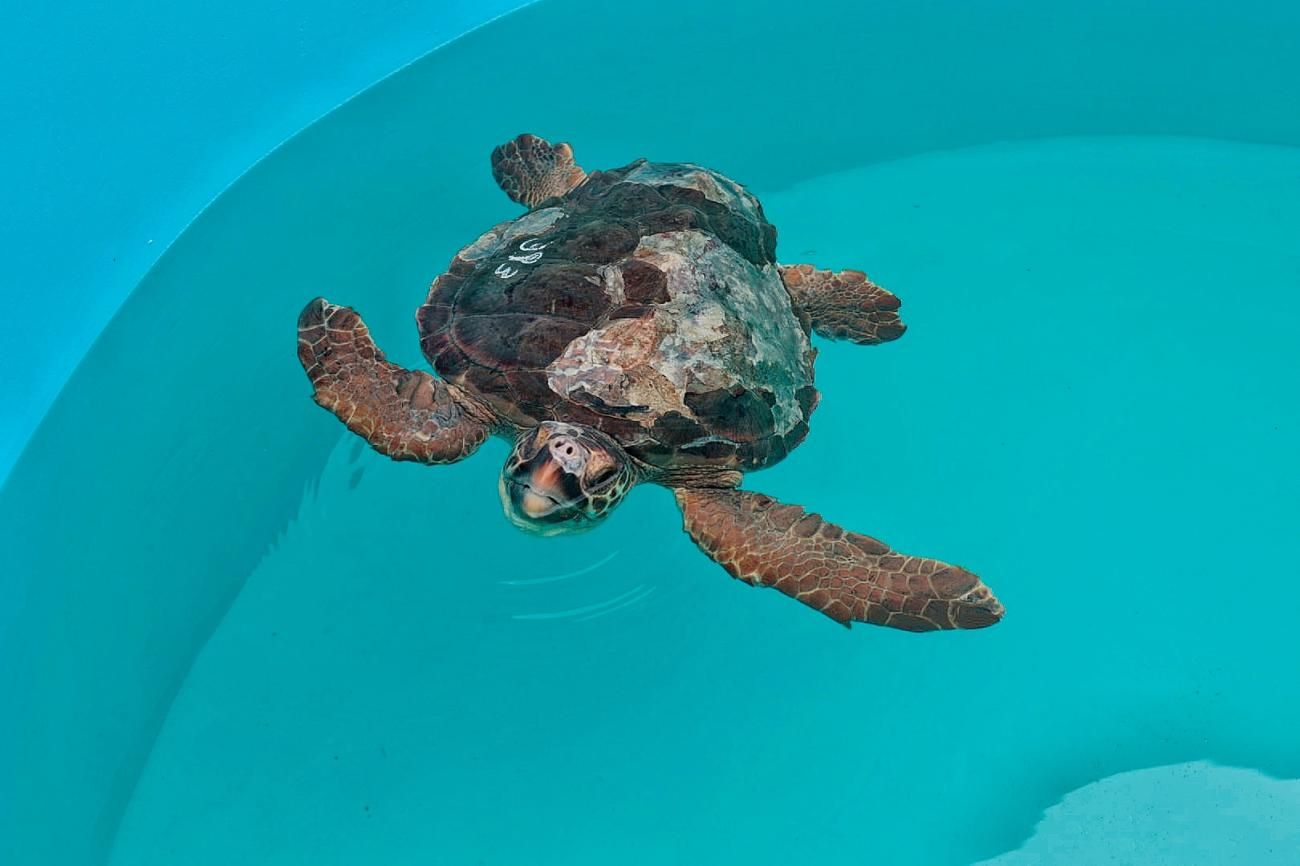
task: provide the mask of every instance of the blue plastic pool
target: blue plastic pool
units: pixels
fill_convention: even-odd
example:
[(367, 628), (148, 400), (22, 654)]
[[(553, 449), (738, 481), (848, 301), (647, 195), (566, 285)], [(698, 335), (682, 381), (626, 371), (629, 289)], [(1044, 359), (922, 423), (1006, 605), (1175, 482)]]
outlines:
[[(267, 158), (204, 213), (152, 271), (95, 346), (0, 493), (0, 534), (18, 581), (0, 620), (5, 690), (1, 827), (22, 863), (201, 864), (974, 864), (1300, 864), (1300, 657), (1295, 631), (1300, 471), (1300, 62), (1291, 51), (1300, 18), (1292, 4), (1079, 3), (691, 5), (605, 10), (579, 0), (545, 0), (437, 52), (336, 111)], [(357, 306), (395, 362), (421, 364), (411, 313), (455, 249), (517, 210), (494, 186), (486, 162), (492, 146), (524, 130), (571, 142), (587, 167), (619, 166), (638, 156), (709, 164), (749, 185), (779, 229), (781, 258), (863, 269), (903, 298), (909, 333), (890, 346), (818, 345), (822, 405), (800, 450), (747, 484), (908, 549), (959, 562), (982, 574), (1009, 609), (1005, 622), (982, 632), (915, 635), (859, 626), (848, 632), (778, 596), (733, 582), (694, 550), (665, 491), (639, 489), (598, 532), (554, 540), (525, 536), (502, 519), (494, 483), (507, 445), (492, 441), (475, 459), (439, 469), (392, 463), (366, 449), (314, 404), (294, 355), (293, 319), (319, 293)]]

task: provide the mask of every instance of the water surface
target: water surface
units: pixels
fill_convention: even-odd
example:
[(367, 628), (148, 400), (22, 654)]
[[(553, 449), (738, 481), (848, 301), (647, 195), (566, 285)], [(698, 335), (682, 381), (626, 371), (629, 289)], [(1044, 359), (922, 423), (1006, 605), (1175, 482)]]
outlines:
[[(1097, 779), (1136, 769), (1201, 759), (1299, 777), (1300, 652), (1290, 634), (1299, 466), (1294, 372), (1300, 362), (1300, 150), (1162, 137), (1047, 140), (936, 153), (836, 173), (760, 194), (780, 233), (781, 259), (863, 269), (902, 296), (910, 332), (897, 343), (872, 349), (821, 342), (817, 380), (825, 395), (808, 440), (789, 460), (745, 483), (909, 550), (959, 562), (981, 573), (1008, 606), (1006, 621), (984, 632), (919, 636), (860, 626), (848, 632), (781, 596), (738, 584), (694, 550), (665, 491), (639, 489), (597, 533), (541, 541), (517, 532), (500, 516), (494, 480), (507, 448), (494, 441), (466, 463), (437, 469), (391, 463), (345, 438), (188, 672), (153, 746), (116, 838), (114, 864), (348, 863), (655, 864), (675, 863), (966, 864), (1018, 848), (1045, 810)], [(337, 422), (309, 402), (306, 387), (278, 410), (312, 448), (337, 441)], [(414, 364), (415, 331), (406, 316), (378, 317), (374, 334), (398, 359)], [(389, 281), (330, 289), (338, 301), (387, 308)], [(273, 375), (295, 375), (291, 339)], [(422, 280), (405, 280), (411, 310), (422, 296)], [(239, 533), (238, 513), (213, 530)], [(504, 198), (483, 207), (510, 214)], [(429, 251), (439, 265), (454, 249)]]

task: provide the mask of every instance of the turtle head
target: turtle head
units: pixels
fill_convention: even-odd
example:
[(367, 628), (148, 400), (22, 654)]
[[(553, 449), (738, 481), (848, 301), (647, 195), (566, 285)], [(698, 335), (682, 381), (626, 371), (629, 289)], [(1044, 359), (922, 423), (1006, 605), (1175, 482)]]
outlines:
[(636, 481), (636, 468), (622, 447), (607, 435), (587, 426), (548, 421), (520, 434), (502, 472), (500, 484), (501, 499), (508, 517), (520, 528), (545, 535), (587, 530), (604, 518), (623, 498)]

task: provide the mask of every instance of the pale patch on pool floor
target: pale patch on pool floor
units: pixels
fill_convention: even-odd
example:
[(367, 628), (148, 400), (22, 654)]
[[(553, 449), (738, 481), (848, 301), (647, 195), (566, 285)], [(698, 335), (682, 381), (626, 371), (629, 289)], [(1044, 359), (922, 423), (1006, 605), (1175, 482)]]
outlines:
[(982, 862), (979, 866), (1046, 866), (1106, 863), (1116, 866), (1293, 866), (1300, 863), (1300, 780), (1277, 780), (1251, 769), (1221, 766), (1199, 761), (1120, 773), (1093, 782), (1066, 795), (1061, 802), (1047, 810), (1032, 836), (1021, 848)]

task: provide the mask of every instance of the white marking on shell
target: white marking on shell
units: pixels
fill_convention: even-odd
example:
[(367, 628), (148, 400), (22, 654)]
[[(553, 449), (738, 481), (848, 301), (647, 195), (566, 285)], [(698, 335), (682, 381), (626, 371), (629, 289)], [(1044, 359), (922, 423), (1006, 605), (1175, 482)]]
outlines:
[[(526, 214), (514, 220), (501, 223), (488, 230), (474, 242), (460, 251), (459, 258), (469, 262), (476, 262), (495, 255), (516, 242), (519, 238), (527, 236), (523, 243), (536, 243), (536, 235), (542, 235), (567, 214), (559, 207), (551, 207)], [(537, 248), (528, 248), (525, 252), (534, 252)]]

